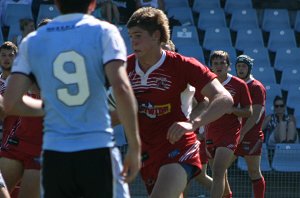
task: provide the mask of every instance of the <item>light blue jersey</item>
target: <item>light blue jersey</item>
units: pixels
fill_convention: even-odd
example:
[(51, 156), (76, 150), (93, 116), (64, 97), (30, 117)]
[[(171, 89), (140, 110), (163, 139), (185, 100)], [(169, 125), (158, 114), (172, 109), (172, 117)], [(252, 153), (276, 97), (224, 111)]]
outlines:
[(33, 74), (40, 88), (45, 110), (44, 130), (43, 149), (57, 151), (68, 152), (114, 146), (113, 133), (108, 108), (105, 84), (106, 82), (104, 68), (104, 64), (116, 59), (126, 61), (126, 48), (123, 40), (117, 28), (109, 23), (101, 21), (89, 15), (77, 14), (68, 14), (56, 18), (51, 22), (32, 33), (22, 41), (20, 51), (15, 61), (12, 71), (14, 73), (18, 72), (27, 75)]

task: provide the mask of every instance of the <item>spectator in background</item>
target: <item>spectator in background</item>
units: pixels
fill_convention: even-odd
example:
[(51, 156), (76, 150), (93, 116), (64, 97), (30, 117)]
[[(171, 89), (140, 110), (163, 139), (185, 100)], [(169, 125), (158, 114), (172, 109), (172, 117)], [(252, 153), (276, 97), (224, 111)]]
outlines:
[(114, 2), (113, 0), (98, 0), (99, 4), (101, 8), (101, 15), (104, 19), (105, 20), (111, 23), (118, 25), (120, 21), (120, 14), (117, 6)]
[[(257, 80), (251, 75), (251, 71), (253, 66), (253, 59), (246, 55), (241, 55), (237, 57), (235, 65), (236, 71), (237, 76), (241, 79), (246, 82), (251, 95), (253, 112), (250, 117), (242, 119), (242, 127), (240, 131), (240, 137), (238, 146), (235, 152), (235, 155), (244, 157), (248, 167), (248, 173), (250, 178), (252, 182), (252, 187), (254, 195), (254, 198), (263, 198), (265, 193), (265, 181), (260, 169), (260, 165), (262, 149), (262, 145), (264, 137), (262, 130), (262, 125), (265, 115), (266, 91), (262, 83)], [(240, 115), (240, 108), (238, 106), (234, 111), (235, 115)]]
[(12, 41), (17, 47), (21, 43), (22, 39), (26, 37), (27, 35), (35, 30), (35, 25), (34, 20), (29, 18), (24, 18), (26, 19), (20, 19), (19, 23), (20, 27), (21, 33), (20, 35), (16, 35), (12, 40)]
[(285, 102), (283, 98), (279, 96), (276, 96), (273, 101), (274, 111), (274, 113), (267, 116), (266, 117), (263, 123), (262, 128), (266, 136), (266, 142), (269, 147), (273, 149), (276, 144), (277, 143), (298, 143), (299, 139), (296, 127), (296, 121), (295, 117), (291, 114), (287, 114), (286, 111), (286, 107)]

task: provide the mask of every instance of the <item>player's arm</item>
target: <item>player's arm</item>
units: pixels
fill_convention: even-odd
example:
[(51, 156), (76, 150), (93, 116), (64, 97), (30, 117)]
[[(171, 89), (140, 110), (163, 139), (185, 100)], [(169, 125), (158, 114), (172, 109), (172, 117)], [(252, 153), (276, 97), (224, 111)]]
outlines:
[(205, 86), (201, 91), (202, 95), (206, 96), (210, 102), (206, 110), (201, 113), (198, 117), (193, 120), (193, 128), (195, 129), (201, 126), (203, 126), (218, 119), (226, 113), (228, 113), (231, 109), (233, 105), (233, 99), (229, 92), (227, 91), (217, 79), (214, 79)]
[(228, 92), (216, 78), (204, 86), (201, 92), (202, 95), (208, 98), (209, 102), (208, 106), (207, 106), (206, 110), (202, 111), (201, 114), (189, 122), (179, 122), (172, 124), (168, 131), (166, 138), (173, 144), (179, 140), (185, 132), (189, 132), (194, 131), (198, 128), (216, 120), (231, 110), (233, 103), (233, 99), (229, 92)]
[(241, 142), (242, 141), (244, 137), (256, 123), (258, 123), (264, 111), (264, 107), (262, 105), (258, 104), (254, 104), (253, 107), (253, 111), (252, 115), (248, 118), (247, 119), (245, 123), (242, 127), (240, 131), (240, 138), (239, 142)]
[(203, 101), (199, 102), (198, 102), (195, 100), (194, 100), (196, 104), (194, 106), (190, 115), (190, 120), (194, 120), (197, 116), (201, 114), (201, 112), (205, 110), (207, 107), (209, 103), (208, 98), (204, 98)]
[(240, 117), (247, 118), (251, 116), (253, 112), (253, 110), (252, 105), (248, 105), (244, 107), (233, 107), (232, 109), (232, 113), (237, 116)]
[(116, 101), (116, 108), (121, 122), (124, 127), (129, 147), (124, 163), (124, 175), (128, 173), (128, 169), (130, 169), (126, 181), (128, 182), (133, 180), (138, 172), (140, 168), (141, 164), (140, 158), (141, 154), (141, 144), (138, 127), (137, 114), (137, 105), (134, 94), (129, 81), (125, 66), (123, 61), (112, 61), (107, 63), (105, 67), (106, 74), (108, 78), (109, 82), (112, 87), (114, 96)]
[(3, 106), (4, 110), (7, 115), (11, 115), (32, 116), (43, 116), (44, 112), (42, 108), (42, 101), (38, 99), (34, 99), (30, 97), (26, 96), (24, 96), (27, 91), (28, 91), (32, 84), (30, 78), (25, 75), (18, 73), (12, 73), (8, 81), (8, 84), (6, 90), (4, 94), (3, 102)]

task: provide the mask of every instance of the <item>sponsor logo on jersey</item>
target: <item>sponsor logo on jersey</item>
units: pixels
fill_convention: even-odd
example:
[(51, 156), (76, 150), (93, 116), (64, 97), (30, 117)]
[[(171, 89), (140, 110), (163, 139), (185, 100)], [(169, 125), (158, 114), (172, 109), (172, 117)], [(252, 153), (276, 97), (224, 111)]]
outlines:
[(160, 116), (167, 114), (171, 112), (171, 104), (158, 105), (154, 105), (150, 103), (144, 103), (139, 105), (139, 113), (145, 114), (148, 117), (152, 119), (157, 117)]

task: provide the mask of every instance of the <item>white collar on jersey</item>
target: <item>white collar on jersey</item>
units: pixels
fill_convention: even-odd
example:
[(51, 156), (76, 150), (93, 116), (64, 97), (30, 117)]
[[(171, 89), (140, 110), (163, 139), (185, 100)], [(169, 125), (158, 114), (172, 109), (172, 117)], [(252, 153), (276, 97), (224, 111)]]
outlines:
[(223, 87), (224, 86), (231, 80), (232, 76), (232, 75), (228, 73), (227, 76), (226, 80), (222, 82)]
[(149, 68), (145, 74), (143, 71), (142, 72), (140, 65), (139, 67), (138, 59), (136, 59), (135, 64), (135, 69), (137, 74), (141, 76), (147, 76), (151, 73), (156, 69), (161, 66), (164, 61), (166, 57), (166, 53), (163, 49), (162, 51), (162, 55), (158, 62), (156, 63), (152, 66), (151, 66), (150, 70)]
[(251, 82), (255, 79), (252, 75), (253, 74), (250, 74), (250, 78), (249, 79), (246, 83), (247, 84)]

